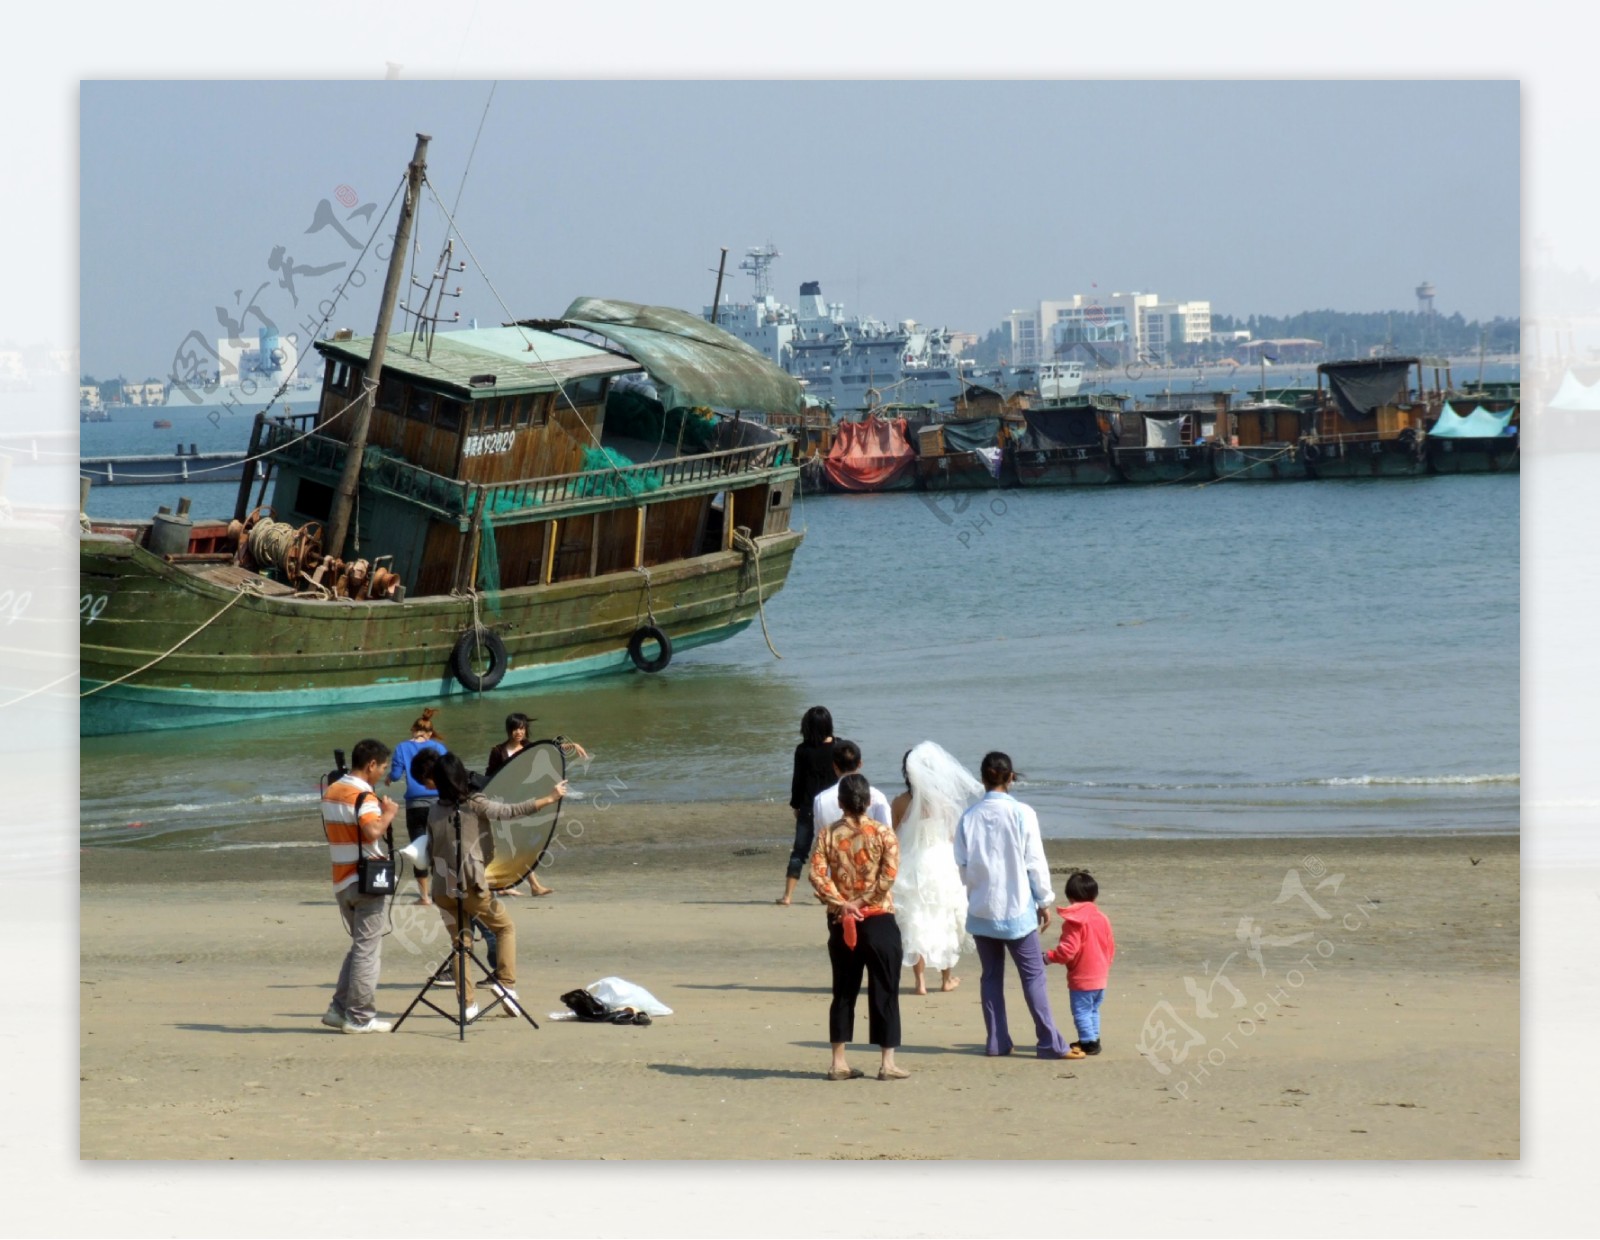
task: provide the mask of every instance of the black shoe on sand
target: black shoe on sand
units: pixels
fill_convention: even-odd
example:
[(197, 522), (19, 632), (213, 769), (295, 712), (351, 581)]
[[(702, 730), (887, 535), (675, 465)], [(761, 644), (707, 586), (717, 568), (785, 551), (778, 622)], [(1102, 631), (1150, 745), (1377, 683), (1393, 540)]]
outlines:
[(1076, 1044), (1087, 1055), (1097, 1055), (1101, 1053), (1101, 1042), (1097, 1039), (1090, 1041), (1081, 1041)]

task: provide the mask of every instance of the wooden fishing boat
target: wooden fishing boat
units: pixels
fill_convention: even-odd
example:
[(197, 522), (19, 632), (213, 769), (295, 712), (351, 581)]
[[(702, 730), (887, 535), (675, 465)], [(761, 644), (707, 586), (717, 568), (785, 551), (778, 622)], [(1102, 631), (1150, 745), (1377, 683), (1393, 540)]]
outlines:
[[(81, 539), (81, 730), (85, 735), (210, 724), (333, 707), (452, 696), (630, 669), (660, 671), (676, 650), (729, 638), (762, 617), (762, 603), (782, 587), (802, 536), (788, 526), (797, 475), (791, 439), (758, 422), (708, 409), (798, 412), (799, 384), (749, 347), (689, 312), (581, 298), (560, 318), (465, 332), (388, 333), (410, 226), (424, 183), (426, 139), (418, 136), (376, 333), (316, 342), (325, 364), (317, 413), (256, 419), (249, 451), (271, 467), (252, 506), (247, 471), (231, 518), (191, 519), (185, 506), (147, 522), (95, 521)], [(626, 410), (630, 435), (605, 437), (608, 414)], [(627, 376), (649, 377), (650, 388), (625, 386)]]
[(1520, 440), (1517, 404), (1498, 412), (1479, 405), (1465, 415), (1457, 414), (1451, 404), (1445, 403), (1437, 420), (1429, 429), (1425, 444), (1426, 461), (1430, 472), (1438, 474), (1520, 472)]
[(1129, 483), (1199, 482), (1213, 478), (1213, 461), (1206, 439), (1204, 419), (1215, 417), (1213, 409), (1168, 408), (1127, 412), (1116, 415), (1117, 442), (1112, 451), (1112, 460), (1119, 474)]
[(1121, 411), (1121, 399), (1107, 394), (1079, 395), (1026, 409), (1023, 414), (1023, 424), (1014, 434), (1007, 450), (1019, 487), (1101, 485), (1123, 481), (1113, 462), (1111, 446), (1112, 419)]
[(1250, 403), (1228, 410), (1220, 419), (1223, 429), (1211, 445), (1216, 478), (1227, 481), (1302, 480), (1308, 476), (1300, 445), (1306, 419), (1299, 409), (1280, 403)]
[[(1431, 415), (1422, 375), (1422, 360), (1414, 357), (1384, 357), (1364, 360), (1322, 363), (1318, 367), (1318, 393), (1312, 431), (1300, 445), (1310, 473), (1316, 478), (1340, 478), (1413, 476), (1427, 471), (1423, 446), (1424, 428)], [(1407, 385), (1411, 367), (1418, 372), (1415, 398)], [(1322, 379), (1328, 379), (1327, 392), (1323, 391)]]
[(927, 491), (980, 490), (1015, 484), (1015, 476), (1003, 447), (1007, 440), (1008, 420), (996, 415), (977, 417), (949, 418), (920, 427), (916, 433), (917, 460), (915, 468), (918, 487)]

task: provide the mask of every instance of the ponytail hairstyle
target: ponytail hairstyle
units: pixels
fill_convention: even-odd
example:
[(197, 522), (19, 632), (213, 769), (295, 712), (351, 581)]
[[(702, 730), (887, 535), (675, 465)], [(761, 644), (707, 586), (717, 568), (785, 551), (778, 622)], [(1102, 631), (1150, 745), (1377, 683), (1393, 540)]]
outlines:
[(839, 784), (838, 793), (841, 810), (852, 817), (859, 818), (865, 815), (870, 806), (870, 786), (866, 778), (858, 773), (844, 775)]
[(422, 733), (427, 739), (441, 740), (443, 739), (436, 731), (432, 722), (433, 718), (437, 713), (437, 708), (426, 708), (421, 715), (412, 725), (412, 733)]

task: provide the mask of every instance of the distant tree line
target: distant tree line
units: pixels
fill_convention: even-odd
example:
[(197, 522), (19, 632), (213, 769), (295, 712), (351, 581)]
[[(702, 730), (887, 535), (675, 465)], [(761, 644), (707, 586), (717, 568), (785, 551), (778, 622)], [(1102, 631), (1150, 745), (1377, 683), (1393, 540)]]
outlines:
[[(1481, 348), (1491, 354), (1516, 353), (1520, 348), (1520, 318), (1496, 317), (1488, 321), (1466, 320), (1460, 313), (1424, 315), (1416, 311), (1356, 312), (1317, 310), (1286, 316), (1252, 315), (1239, 317), (1213, 313), (1212, 333), (1222, 335), (1248, 329), (1252, 339), (1313, 339), (1323, 342), (1322, 354), (1328, 358), (1364, 357), (1375, 348), (1389, 348), (1401, 354), (1440, 354), (1462, 356), (1474, 354)], [(1003, 324), (982, 337), (969, 355), (982, 367), (1009, 361), (1010, 342), (1009, 327)], [(1237, 355), (1234, 341), (1214, 340), (1205, 344), (1176, 346), (1165, 360), (1178, 365)]]

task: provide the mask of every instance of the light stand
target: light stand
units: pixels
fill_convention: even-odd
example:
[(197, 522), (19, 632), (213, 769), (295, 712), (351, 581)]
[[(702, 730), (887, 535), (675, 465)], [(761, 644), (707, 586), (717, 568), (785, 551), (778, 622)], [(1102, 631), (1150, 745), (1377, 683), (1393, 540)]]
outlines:
[[(472, 918), (466, 909), (466, 894), (462, 873), (461, 818), (458, 807), (453, 815), (455, 842), (455, 865), (453, 877), (457, 890), (455, 916), (455, 929), (451, 951), (429, 977), (393, 1026), (395, 1032), (420, 1002), (456, 1025), (459, 1040), (464, 1040), (466, 1026), (492, 1011), (496, 1006), (508, 1003), (494, 974), (469, 945), (472, 934)], [(495, 996), (470, 1019), (467, 1014), (466, 989), (466, 971), (469, 961), (481, 971), (480, 984), (489, 986)], [(432, 1000), (429, 993), (436, 981), (448, 969), (453, 969), (457, 1004), (455, 1013), (448, 1012)], [(517, 1012), (536, 1030), (539, 1026), (520, 1001), (514, 1005)]]

